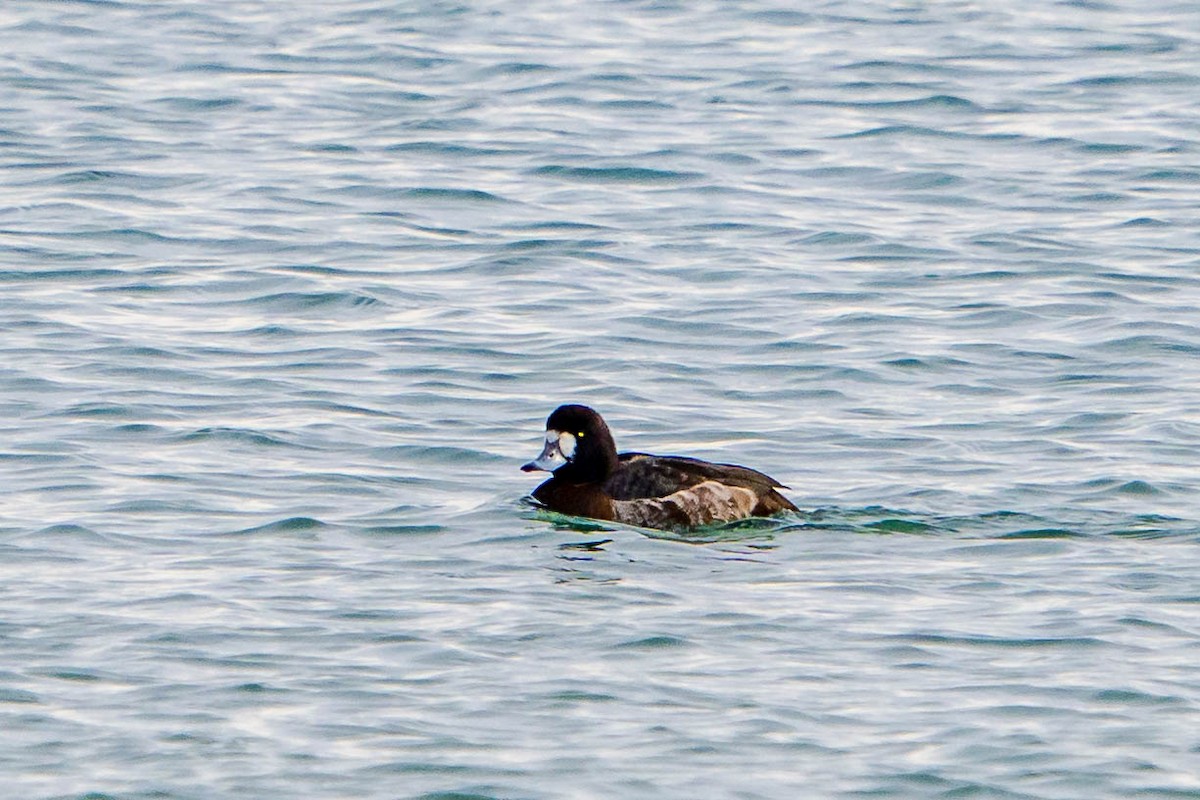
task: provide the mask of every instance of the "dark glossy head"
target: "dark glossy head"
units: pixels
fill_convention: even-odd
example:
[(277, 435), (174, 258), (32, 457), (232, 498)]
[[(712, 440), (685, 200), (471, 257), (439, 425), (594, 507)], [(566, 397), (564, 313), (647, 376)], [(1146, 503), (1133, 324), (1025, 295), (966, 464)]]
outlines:
[(591, 408), (580, 405), (562, 405), (550, 415), (546, 424), (545, 444), (541, 455), (533, 461), (522, 466), (523, 471), (545, 470), (553, 472), (556, 478), (575, 483), (601, 482), (609, 477), (618, 465), (616, 447), (608, 427), (600, 415)]

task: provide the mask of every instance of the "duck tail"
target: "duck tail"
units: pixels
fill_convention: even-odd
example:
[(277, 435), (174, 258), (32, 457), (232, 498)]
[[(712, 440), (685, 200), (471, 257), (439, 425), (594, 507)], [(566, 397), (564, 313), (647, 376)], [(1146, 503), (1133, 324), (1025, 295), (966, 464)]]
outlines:
[(770, 516), (787, 511), (800, 511), (791, 501), (772, 488), (763, 493), (759, 494), (757, 504), (752, 512), (753, 516)]

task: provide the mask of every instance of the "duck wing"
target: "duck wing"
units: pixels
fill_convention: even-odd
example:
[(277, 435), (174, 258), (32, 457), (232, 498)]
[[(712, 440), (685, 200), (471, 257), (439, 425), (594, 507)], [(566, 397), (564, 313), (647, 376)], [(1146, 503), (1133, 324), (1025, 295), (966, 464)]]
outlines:
[(693, 458), (677, 456), (657, 456), (641, 453), (621, 453), (619, 457), (618, 468), (605, 483), (605, 491), (615, 500), (631, 500), (664, 497), (708, 481), (749, 489), (760, 497), (775, 495), (774, 488), (786, 488), (776, 480), (758, 471), (742, 466), (709, 462)]

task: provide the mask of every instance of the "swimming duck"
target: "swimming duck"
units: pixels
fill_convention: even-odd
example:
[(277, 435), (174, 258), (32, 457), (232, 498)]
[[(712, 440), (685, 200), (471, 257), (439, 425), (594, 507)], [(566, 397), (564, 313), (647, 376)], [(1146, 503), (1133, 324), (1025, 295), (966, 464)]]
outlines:
[(562, 405), (547, 418), (544, 449), (538, 458), (522, 466), (522, 471), (549, 470), (553, 476), (534, 489), (532, 496), (546, 508), (560, 513), (659, 529), (680, 529), (799, 510), (775, 489), (786, 487), (761, 472), (737, 465), (712, 463), (693, 458), (617, 452), (614, 440), (601, 415), (584, 405)]

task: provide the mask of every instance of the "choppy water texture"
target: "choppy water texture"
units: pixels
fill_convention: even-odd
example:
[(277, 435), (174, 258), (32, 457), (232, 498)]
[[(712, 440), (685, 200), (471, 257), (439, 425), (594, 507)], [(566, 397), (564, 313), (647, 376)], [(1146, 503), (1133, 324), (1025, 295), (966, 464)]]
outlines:
[[(9, 2), (0, 12), (0, 771), (11, 798), (382, 798), (546, 800), (553, 798), (1200, 798), (1200, 228), (1200, 10), (1185, 2), (817, 2), (802, 8), (752, 3)], [(544, 416), (562, 401), (586, 401), (605, 413), (622, 447), (748, 463), (785, 481), (802, 514), (679, 538), (540, 515), (521, 501), (534, 482), (516, 468), (538, 449)]]

